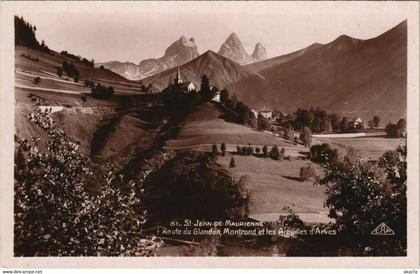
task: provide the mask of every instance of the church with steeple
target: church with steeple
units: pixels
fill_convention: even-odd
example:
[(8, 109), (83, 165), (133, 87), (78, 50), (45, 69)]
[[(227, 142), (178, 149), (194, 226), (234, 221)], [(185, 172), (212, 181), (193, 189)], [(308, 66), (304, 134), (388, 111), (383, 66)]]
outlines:
[(184, 81), (181, 76), (180, 68), (178, 66), (175, 77), (173, 83), (169, 83), (168, 87), (162, 91), (165, 92), (169, 92), (188, 93), (192, 93), (196, 92), (195, 85), (190, 81)]

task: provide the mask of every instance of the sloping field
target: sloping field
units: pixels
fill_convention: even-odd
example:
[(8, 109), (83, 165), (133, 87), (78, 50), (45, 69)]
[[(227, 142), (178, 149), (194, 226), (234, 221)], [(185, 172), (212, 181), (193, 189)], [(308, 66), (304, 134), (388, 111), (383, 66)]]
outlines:
[(352, 147), (363, 157), (370, 160), (377, 160), (381, 156), (388, 150), (395, 150), (402, 141), (402, 139), (394, 138), (388, 138), (381, 136), (371, 137), (347, 138), (313, 138), (313, 144), (319, 144), (326, 143), (330, 144), (332, 148), (337, 148), (340, 152), (345, 153), (348, 148)]
[[(16, 85), (22, 88), (37, 87), (47, 89), (57, 92), (61, 90), (65, 92), (90, 92), (90, 89), (84, 86), (84, 80), (90, 80), (108, 86), (113, 86), (115, 90), (116, 94), (134, 94), (139, 93), (140, 86), (135, 82), (128, 80), (121, 76), (107, 69), (94, 68), (53, 51), (49, 54), (24, 47), (17, 46), (15, 50), (15, 69)], [(58, 77), (56, 73), (57, 67), (61, 67), (63, 61), (73, 62), (80, 72), (80, 78), (79, 83), (75, 83), (73, 79), (69, 77), (64, 73), (62, 77)], [(41, 77), (41, 82), (36, 85), (33, 82), (35, 77)]]
[(320, 222), (327, 223), (331, 221), (327, 216), (327, 209), (322, 206), (325, 200), (324, 190), (323, 186), (314, 186), (312, 181), (301, 181), (299, 178), (299, 172), (301, 167), (309, 165), (315, 168), (317, 175), (322, 175), (322, 168), (308, 161), (298, 160), (287, 161), (289, 160), (276, 161), (266, 158), (261, 158), (250, 156), (234, 156), (236, 167), (229, 169), (229, 164), (231, 156), (218, 157), (218, 162), (232, 174), (234, 178), (238, 180), (241, 176), (247, 176), (246, 181), (246, 185), (251, 194), (250, 216), (256, 219), (264, 221), (276, 221), (283, 212), (283, 208), (287, 206), (297, 213), (303, 221), (311, 223), (316, 222)]
[[(250, 216), (261, 221), (275, 221), (284, 212), (283, 209), (286, 205), (296, 212), (306, 222), (322, 222), (327, 223), (331, 220), (327, 217), (327, 209), (323, 208), (324, 199), (324, 187), (316, 186), (310, 181), (302, 182), (299, 178), (300, 167), (311, 164), (316, 170), (317, 174), (321, 175), (323, 171), (320, 167), (303, 160), (288, 160), (276, 161), (266, 158), (234, 155), (230, 152), (236, 152), (236, 145), (246, 145), (250, 142), (253, 147), (261, 148), (265, 144), (270, 147), (275, 144), (280, 148), (285, 148), (285, 155), (289, 155), (295, 158), (308, 150), (302, 146), (296, 146), (279, 137), (253, 130), (247, 127), (225, 121), (219, 117), (222, 113), (212, 104), (208, 103), (198, 106), (196, 110), (187, 117), (183, 123), (178, 136), (174, 139), (167, 142), (166, 147), (170, 149), (185, 150), (203, 150), (210, 151), (212, 144), (217, 144), (219, 149), (221, 143), (227, 144), (228, 156), (218, 158), (218, 162), (231, 173), (234, 178), (238, 179), (243, 176), (247, 176), (246, 185), (251, 194)], [(232, 154), (237, 164), (235, 168), (228, 168)]]
[(228, 144), (236, 150), (236, 144), (243, 145), (250, 143), (254, 145), (276, 145), (280, 147), (295, 147), (290, 143), (285, 141), (281, 138), (273, 136), (269, 134), (254, 130), (253, 130), (248, 127), (233, 123), (227, 122), (220, 118), (221, 113), (212, 103), (206, 103), (197, 107), (196, 111), (190, 114), (182, 124), (180, 131), (176, 139), (168, 141), (165, 146), (169, 149), (203, 149), (207, 150), (211, 144), (219, 144), (223, 143)]

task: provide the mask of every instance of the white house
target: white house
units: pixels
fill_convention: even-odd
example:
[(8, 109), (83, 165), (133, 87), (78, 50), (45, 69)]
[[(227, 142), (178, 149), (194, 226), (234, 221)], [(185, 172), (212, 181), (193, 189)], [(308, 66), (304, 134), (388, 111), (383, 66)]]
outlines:
[(349, 127), (358, 128), (362, 128), (366, 127), (364, 125), (364, 121), (359, 117), (358, 117), (354, 119), (349, 122)]
[(264, 118), (268, 119), (272, 119), (273, 115), (273, 111), (271, 110), (267, 107), (263, 107), (259, 112), (259, 114), (261, 114)]
[(212, 100), (212, 101), (216, 102), (220, 102), (220, 91), (216, 91), (215, 95)]

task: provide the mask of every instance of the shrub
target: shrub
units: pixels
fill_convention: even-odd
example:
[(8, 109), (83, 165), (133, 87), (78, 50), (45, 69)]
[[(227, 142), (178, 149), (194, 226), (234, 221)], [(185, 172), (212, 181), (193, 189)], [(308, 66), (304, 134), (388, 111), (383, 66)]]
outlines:
[(245, 146), (241, 148), (241, 154), (243, 155), (247, 155), (248, 151), (247, 146), (246, 148)]
[(36, 84), (39, 84), (41, 82), (41, 78), (38, 76), (36, 77), (35, 77), (33, 81), (35, 85)]
[(295, 145), (298, 145), (299, 143), (299, 137), (298, 136), (294, 136), (293, 141)]
[(306, 167), (301, 167), (299, 175), (302, 180), (302, 181), (310, 179), (316, 177), (315, 170), (312, 166), (304, 166)]
[(260, 154), (260, 149), (261, 148), (257, 147), (256, 146), (255, 151), (256, 154)]

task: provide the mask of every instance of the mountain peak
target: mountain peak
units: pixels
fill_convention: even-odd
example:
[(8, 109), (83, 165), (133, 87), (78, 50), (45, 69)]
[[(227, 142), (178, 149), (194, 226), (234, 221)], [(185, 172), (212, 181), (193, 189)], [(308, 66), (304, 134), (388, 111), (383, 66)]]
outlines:
[(177, 43), (183, 46), (188, 47), (197, 48), (197, 46), (195, 44), (194, 38), (187, 39), (183, 34), (179, 39), (172, 44), (173, 45)]
[(252, 54), (252, 58), (253, 58), (255, 62), (261, 61), (267, 59), (267, 52), (265, 48), (262, 44), (263, 43), (257, 43), (255, 46), (254, 50)]
[(247, 64), (251, 62), (252, 62), (252, 57), (248, 55), (248, 54), (242, 44), (238, 36), (233, 32), (222, 45), (219, 50), (218, 54), (227, 58), (240, 64)]
[(234, 32), (232, 32), (227, 39), (228, 40), (239, 40), (239, 39), (238, 35)]

